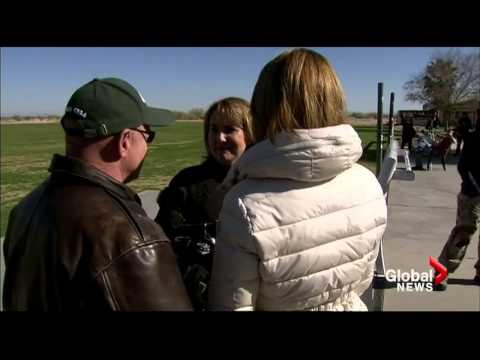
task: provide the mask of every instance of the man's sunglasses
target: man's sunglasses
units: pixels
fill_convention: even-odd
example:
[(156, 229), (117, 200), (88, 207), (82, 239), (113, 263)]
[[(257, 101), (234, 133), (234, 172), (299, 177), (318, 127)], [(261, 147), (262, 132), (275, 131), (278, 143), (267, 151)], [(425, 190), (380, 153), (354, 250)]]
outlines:
[(131, 130), (134, 130), (143, 134), (147, 134), (146, 138), (144, 135), (144, 138), (147, 143), (151, 143), (154, 140), (155, 136), (155, 132), (150, 130), (142, 130), (134, 128), (131, 128)]

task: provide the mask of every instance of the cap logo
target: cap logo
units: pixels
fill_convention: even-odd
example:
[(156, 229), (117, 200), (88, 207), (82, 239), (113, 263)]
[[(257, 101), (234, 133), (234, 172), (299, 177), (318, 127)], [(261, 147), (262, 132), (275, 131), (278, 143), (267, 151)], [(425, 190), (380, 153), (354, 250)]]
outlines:
[(65, 112), (70, 113), (72, 112), (76, 114), (85, 119), (87, 117), (87, 113), (83, 110), (77, 107), (72, 108), (72, 107), (67, 106), (65, 110)]

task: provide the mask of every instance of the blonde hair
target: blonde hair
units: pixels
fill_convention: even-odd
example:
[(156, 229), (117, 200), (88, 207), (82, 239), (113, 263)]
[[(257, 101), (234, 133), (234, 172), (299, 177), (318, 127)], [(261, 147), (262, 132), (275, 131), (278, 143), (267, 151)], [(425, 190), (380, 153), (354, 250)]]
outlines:
[(294, 129), (305, 129), (326, 127), (345, 123), (346, 99), (340, 81), (335, 71), (326, 58), (316, 52), (306, 49), (295, 49), (281, 54), (268, 63), (262, 70), (256, 83), (251, 102), (252, 125), (255, 142), (263, 140), (267, 137), (273, 142), (274, 135), (282, 131), (290, 132)]
[(243, 129), (247, 145), (252, 142), (252, 123), (249, 104), (245, 99), (234, 97), (227, 97), (214, 102), (207, 110), (204, 117), (204, 142), (208, 155), (210, 155), (210, 150), (208, 144), (208, 136), (211, 118), (216, 112), (231, 120), (233, 125), (237, 126)]

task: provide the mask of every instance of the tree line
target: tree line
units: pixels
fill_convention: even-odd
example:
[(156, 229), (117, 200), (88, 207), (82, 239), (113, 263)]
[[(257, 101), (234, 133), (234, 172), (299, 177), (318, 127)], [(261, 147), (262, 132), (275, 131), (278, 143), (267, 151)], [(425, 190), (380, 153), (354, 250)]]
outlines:
[[(194, 108), (190, 110), (185, 112), (181, 111), (172, 111), (175, 115), (176, 120), (196, 120), (203, 119), (206, 111), (202, 108)], [(6, 120), (25, 121), (39, 119), (58, 119), (61, 117), (58, 115), (30, 115), (26, 116), (18, 115), (11, 116), (2, 116), (1, 119)], [(349, 112), (347, 117), (358, 119), (363, 119), (376, 118), (377, 115), (376, 112)], [(385, 113), (383, 117), (387, 116)]]

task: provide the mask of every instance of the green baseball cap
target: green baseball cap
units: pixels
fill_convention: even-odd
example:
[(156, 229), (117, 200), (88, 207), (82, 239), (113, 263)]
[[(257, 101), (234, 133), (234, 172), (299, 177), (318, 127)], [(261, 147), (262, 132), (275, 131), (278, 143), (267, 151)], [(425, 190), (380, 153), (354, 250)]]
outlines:
[(73, 135), (89, 138), (109, 136), (118, 133), (127, 128), (136, 128), (141, 125), (158, 126), (165, 126), (175, 122), (174, 114), (168, 110), (164, 109), (149, 107), (140, 93), (130, 84), (120, 78), (106, 78), (100, 79), (96, 78), (76, 90), (68, 102), (61, 123), (66, 133)]

